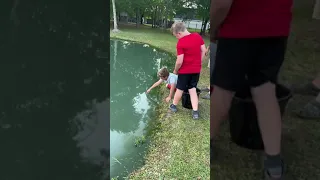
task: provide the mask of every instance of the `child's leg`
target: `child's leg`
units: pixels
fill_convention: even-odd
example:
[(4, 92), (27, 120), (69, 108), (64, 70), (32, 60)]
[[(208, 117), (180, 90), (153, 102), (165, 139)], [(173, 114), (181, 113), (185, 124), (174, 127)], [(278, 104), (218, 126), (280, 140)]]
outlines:
[(200, 74), (190, 74), (189, 88), (189, 92), (192, 106), (193, 110), (194, 111), (198, 111), (198, 97), (196, 89), (197, 85), (199, 80)]
[(177, 89), (174, 95), (173, 104), (174, 105), (176, 106), (179, 102), (183, 94), (183, 90)]
[(189, 80), (189, 78), (188, 74), (182, 74), (178, 75), (177, 85), (176, 86), (176, 90), (173, 101), (173, 105), (175, 105), (176, 106), (179, 102), (182, 96), (184, 90), (185, 91), (187, 88), (187, 84)]
[(192, 106), (193, 111), (198, 111), (198, 98), (196, 90), (196, 88), (192, 88), (188, 90), (190, 91), (189, 92)]

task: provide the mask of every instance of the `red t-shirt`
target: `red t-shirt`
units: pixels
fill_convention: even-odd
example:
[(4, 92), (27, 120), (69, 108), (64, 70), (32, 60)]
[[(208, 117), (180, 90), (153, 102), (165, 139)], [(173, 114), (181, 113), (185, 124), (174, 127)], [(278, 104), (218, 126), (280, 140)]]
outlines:
[(177, 51), (177, 55), (181, 55), (184, 54), (183, 62), (178, 72), (178, 74), (185, 74), (200, 73), (201, 71), (201, 64), (202, 66), (201, 57), (201, 47), (204, 43), (204, 41), (201, 36), (197, 33), (192, 33), (179, 39), (176, 47)]
[(284, 36), (288, 36), (290, 32), (290, 26), (292, 18), (292, 12), (293, 0), (234, 0), (228, 15), (220, 28), (218, 37), (231, 38), (250, 38), (269, 37)]

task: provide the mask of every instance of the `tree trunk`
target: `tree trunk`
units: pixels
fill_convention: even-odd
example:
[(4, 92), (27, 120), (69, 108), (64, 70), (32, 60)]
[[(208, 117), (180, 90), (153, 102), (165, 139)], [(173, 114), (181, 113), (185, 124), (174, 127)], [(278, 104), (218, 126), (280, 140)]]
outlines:
[(200, 35), (205, 35), (207, 24), (209, 20), (209, 18), (206, 18), (203, 22), (202, 20), (202, 25), (200, 33)]
[(155, 8), (153, 12), (152, 23), (152, 28), (155, 28), (156, 20), (156, 10)]
[(156, 6), (154, 18), (155, 24), (155, 29), (157, 27), (158, 21), (157, 14), (158, 16), (158, 6)]
[(136, 10), (136, 26), (138, 29), (140, 18), (139, 19), (140, 14), (140, 10), (138, 7)]
[(118, 30), (117, 17), (115, 4), (115, 0), (112, 0), (113, 12), (114, 27), (113, 31), (116, 32), (120, 30)]
[(118, 43), (117, 42), (119, 41), (114, 41), (114, 58), (113, 69), (116, 69), (117, 57), (117, 51)]
[(313, 14), (312, 18), (313, 17), (315, 19), (316, 19), (320, 20), (320, 0), (316, 0), (314, 7)]

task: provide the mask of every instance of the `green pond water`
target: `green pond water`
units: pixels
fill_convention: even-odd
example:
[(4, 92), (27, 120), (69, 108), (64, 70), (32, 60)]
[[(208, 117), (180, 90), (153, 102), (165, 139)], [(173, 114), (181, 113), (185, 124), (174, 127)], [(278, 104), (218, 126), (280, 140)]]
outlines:
[(143, 165), (145, 152), (148, 144), (140, 142), (147, 142), (146, 129), (150, 120), (155, 117), (155, 109), (160, 101), (156, 88), (149, 95), (144, 92), (158, 79), (156, 75), (160, 67), (173, 63), (172, 57), (165, 53), (151, 47), (147, 45), (125, 41), (110, 40), (110, 84), (111, 88), (110, 95), (110, 169), (111, 177), (117, 177), (121, 180), (130, 173)]
[(5, 63), (0, 66), (2, 86), (0, 90), (0, 140), (1, 144), (0, 153), (0, 180), (68, 180), (72, 179), (83, 180), (98, 180), (105, 179), (109, 160), (107, 156), (109, 148), (108, 142), (109, 138), (109, 102), (108, 95), (109, 87), (104, 85), (109, 78), (109, 71), (107, 66), (106, 59), (101, 59), (91, 55), (83, 56), (76, 49), (70, 53), (75, 52), (72, 59), (62, 55), (58, 56), (56, 51), (48, 55), (45, 49), (38, 48), (38, 56), (22, 55), (18, 53), (12, 54), (3, 59)]

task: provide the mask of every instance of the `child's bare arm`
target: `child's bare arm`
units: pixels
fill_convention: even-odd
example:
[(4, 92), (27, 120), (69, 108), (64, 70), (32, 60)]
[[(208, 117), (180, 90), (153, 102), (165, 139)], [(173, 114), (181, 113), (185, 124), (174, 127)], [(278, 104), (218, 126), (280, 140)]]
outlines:
[(204, 44), (202, 45), (201, 46), (201, 60), (202, 62), (205, 56), (207, 51), (207, 50), (205, 46), (205, 44)]
[(207, 46), (205, 55), (207, 56), (209, 51), (210, 51), (210, 46), (211, 45)]
[(147, 91), (147, 93), (148, 93), (154, 88), (160, 85), (163, 81), (164, 80), (160, 79), (150, 87)]

